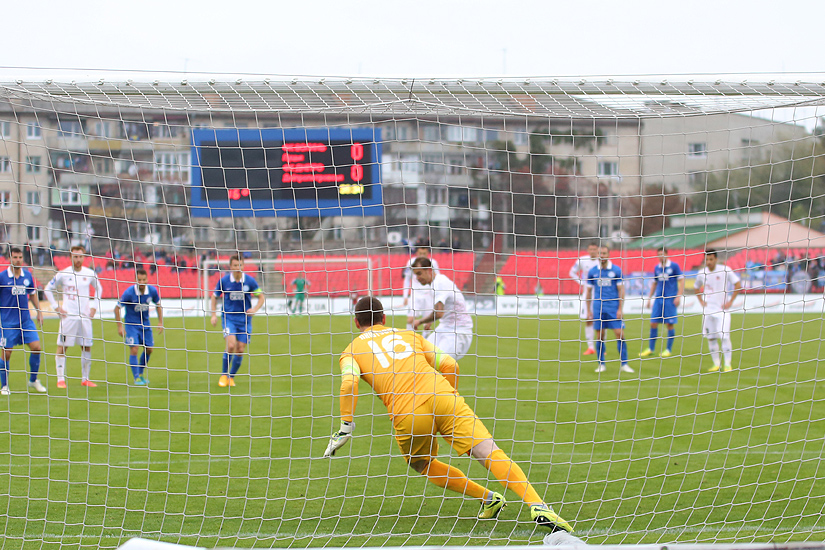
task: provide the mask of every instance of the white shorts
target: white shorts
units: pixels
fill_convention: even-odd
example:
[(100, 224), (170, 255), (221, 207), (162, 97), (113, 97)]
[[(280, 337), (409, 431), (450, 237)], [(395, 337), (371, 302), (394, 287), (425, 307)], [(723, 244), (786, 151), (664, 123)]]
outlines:
[(466, 355), (472, 343), (473, 335), (465, 333), (458, 333), (450, 331), (436, 331), (426, 337), (432, 344), (458, 361)]
[(731, 315), (728, 311), (704, 314), (702, 330), (704, 337), (708, 339), (721, 339), (730, 337)]
[(93, 344), (93, 337), (92, 320), (88, 318), (70, 317), (61, 318), (57, 342), (57, 346), (70, 347), (78, 345), (84, 347), (91, 347)]

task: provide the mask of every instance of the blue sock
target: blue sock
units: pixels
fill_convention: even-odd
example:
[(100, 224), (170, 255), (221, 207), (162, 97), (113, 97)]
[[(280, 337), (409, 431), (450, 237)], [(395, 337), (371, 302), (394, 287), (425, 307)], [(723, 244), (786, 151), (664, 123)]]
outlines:
[(599, 339), (595, 342), (597, 358), (599, 363), (602, 364), (605, 362), (605, 345), (603, 341)]
[(134, 378), (137, 379), (140, 375), (139, 359), (137, 355), (129, 355), (129, 361), (130, 365)]
[(227, 352), (224, 352), (223, 356), (222, 365), (222, 374), (226, 375), (227, 374), (229, 370), (230, 356)]
[(675, 329), (670, 329), (668, 330), (667, 339), (667, 349), (668, 351), (672, 351), (672, 349), (675, 337)]
[(41, 359), (41, 355), (38, 351), (37, 353), (32, 352), (29, 359), (30, 371), (30, 382), (36, 382), (37, 378), (40, 367)]
[(147, 354), (145, 350), (144, 350), (139, 359), (139, 364), (140, 366), (139, 371), (141, 375), (144, 373), (146, 365), (148, 364), (148, 361), (151, 355), (152, 354)]
[(230, 376), (233, 378), (240, 368), (242, 363), (243, 355), (238, 354), (233, 356), (232, 365)]
[(656, 342), (658, 338), (658, 327), (655, 328), (651, 327), (650, 332), (650, 339), (649, 348), (651, 351), (655, 350), (656, 344)]
[(621, 359), (621, 364), (626, 364), (628, 361), (628, 353), (627, 344), (624, 339), (617, 340), (617, 346)]
[(7, 374), (8, 376), (8, 362), (0, 358), (0, 387), (8, 386)]

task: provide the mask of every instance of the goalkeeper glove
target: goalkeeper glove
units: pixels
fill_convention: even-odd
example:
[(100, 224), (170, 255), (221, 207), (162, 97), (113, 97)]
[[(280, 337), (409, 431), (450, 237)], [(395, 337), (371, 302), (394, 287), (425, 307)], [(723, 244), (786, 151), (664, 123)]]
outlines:
[(334, 455), (337, 450), (344, 446), (351, 437), (355, 424), (352, 422), (342, 421), (339, 431), (333, 434), (330, 439), (329, 443), (324, 453), (323, 457), (330, 457)]

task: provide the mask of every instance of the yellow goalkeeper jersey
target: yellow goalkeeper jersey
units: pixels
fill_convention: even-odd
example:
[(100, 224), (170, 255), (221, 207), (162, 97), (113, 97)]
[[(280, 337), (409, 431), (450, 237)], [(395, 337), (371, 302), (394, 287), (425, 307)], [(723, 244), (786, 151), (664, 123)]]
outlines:
[(436, 348), (419, 334), (409, 330), (401, 330), (380, 325), (375, 325), (355, 338), (342, 354), (339, 360), (342, 372), (348, 372), (354, 365), (360, 372), (359, 376), (370, 385), (393, 417), (412, 413), (415, 408), (433, 398), (437, 394), (453, 394), (457, 392), (443, 375), (433, 367), (438, 361)]

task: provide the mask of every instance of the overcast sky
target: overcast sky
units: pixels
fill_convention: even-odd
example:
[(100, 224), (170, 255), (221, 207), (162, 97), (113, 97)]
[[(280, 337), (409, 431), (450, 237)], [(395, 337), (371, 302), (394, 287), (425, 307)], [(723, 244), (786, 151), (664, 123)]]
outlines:
[(376, 1), (307, 0), (299, 1), (202, 0), (195, 2), (168, 0), (40, 0), (36, 2), (7, 2), (3, 8), (4, 30), (0, 33), (1, 77), (33, 75), (20, 67), (44, 68), (53, 77), (67, 73), (58, 69), (92, 69), (72, 76), (97, 75), (101, 70), (160, 71), (228, 74), (398, 77), (495, 76), (565, 77), (607, 75), (679, 75), (825, 72), (821, 29), (825, 7), (823, 0), (748, 1), (631, 1), (452, 0)]

